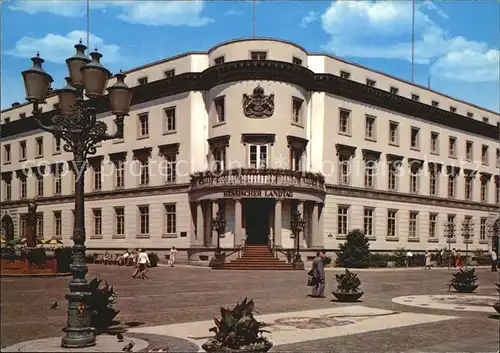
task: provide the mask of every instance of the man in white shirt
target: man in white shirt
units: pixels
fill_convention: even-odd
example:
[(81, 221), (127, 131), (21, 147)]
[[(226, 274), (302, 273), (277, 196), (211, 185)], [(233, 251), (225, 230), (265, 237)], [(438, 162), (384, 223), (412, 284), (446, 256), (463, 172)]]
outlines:
[(144, 278), (148, 279), (146, 272), (147, 266), (150, 265), (150, 261), (148, 255), (146, 251), (142, 249), (138, 249), (137, 264), (137, 268), (132, 277), (135, 278), (139, 275), (143, 280)]
[(409, 267), (411, 264), (411, 262), (413, 255), (411, 251), (408, 251), (406, 255), (406, 267)]

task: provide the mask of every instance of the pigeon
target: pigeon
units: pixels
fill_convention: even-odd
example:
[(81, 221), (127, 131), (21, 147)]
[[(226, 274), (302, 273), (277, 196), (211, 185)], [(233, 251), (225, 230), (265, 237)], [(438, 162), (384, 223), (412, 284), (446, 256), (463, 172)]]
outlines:
[(123, 338), (124, 338), (122, 334), (122, 333), (119, 332), (117, 335), (118, 342), (123, 342)]
[(58, 302), (56, 301), (54, 301), (50, 308), (52, 310), (56, 309), (58, 306)]
[(128, 343), (122, 350), (123, 351), (131, 351), (134, 345), (134, 343), (132, 342)]

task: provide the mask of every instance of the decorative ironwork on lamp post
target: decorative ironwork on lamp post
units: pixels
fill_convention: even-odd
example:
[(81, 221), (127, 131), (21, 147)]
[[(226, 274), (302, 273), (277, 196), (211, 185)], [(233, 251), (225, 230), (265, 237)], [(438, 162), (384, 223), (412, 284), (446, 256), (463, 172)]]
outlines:
[[(96, 153), (96, 145), (102, 141), (119, 138), (123, 138), (124, 117), (128, 115), (133, 94), (124, 81), (125, 75), (121, 73), (116, 75), (117, 82), (108, 89), (111, 111), (115, 115), (116, 133), (108, 135), (106, 123), (97, 120), (97, 100), (104, 95), (111, 73), (100, 64), (101, 54), (95, 51), (90, 54), (91, 60), (85, 54), (86, 47), (81, 42), (75, 46), (77, 53), (66, 61), (70, 76), (65, 87), (57, 91), (60, 106), (56, 115), (52, 117), (50, 126), (45, 125), (41, 120), (42, 111), (40, 105), (44, 103), (53, 79), (41, 66), (44, 61), (38, 54), (32, 58), (33, 68), (22, 72), (24, 81), (27, 101), (33, 104), (33, 118), (41, 129), (51, 133), (63, 142), (64, 151), (72, 153), (75, 173), (75, 225), (73, 233), (72, 262), (70, 266), (72, 277), (69, 283), (69, 292), (65, 295), (68, 301), (67, 324), (61, 346), (67, 348), (82, 348), (96, 345), (95, 332), (90, 323), (90, 315), (87, 303), (89, 284), (85, 277), (88, 270), (85, 260), (84, 178), (87, 157)], [(84, 101), (84, 94), (88, 99)]]
[(462, 223), (462, 236), (463, 236), (465, 240), (466, 250), (466, 261), (465, 265), (466, 271), (468, 268), (468, 264), (469, 260), (468, 253), (468, 248), (469, 240), (474, 234), (474, 223), (472, 219), (473, 218), (466, 219), (468, 218), (465, 218)]
[(302, 217), (300, 211), (295, 211), (292, 216), (291, 225), (291, 229), (295, 239), (296, 245), (296, 250), (294, 262), (294, 266), (297, 268), (304, 268), (304, 264), (301, 258), (300, 251), (300, 233), (305, 229), (306, 221)]
[(223, 213), (217, 210), (216, 216), (212, 220), (212, 230), (217, 233), (217, 242), (215, 254), (214, 258), (212, 262), (212, 267), (220, 267), (223, 262), (220, 244), (220, 236), (224, 233), (226, 225), (226, 219)]
[(455, 236), (455, 222), (453, 221), (448, 220), (444, 225), (444, 229), (445, 237), (447, 238), (448, 246), (448, 269), (450, 269), (451, 265), (451, 239), (456, 237)]

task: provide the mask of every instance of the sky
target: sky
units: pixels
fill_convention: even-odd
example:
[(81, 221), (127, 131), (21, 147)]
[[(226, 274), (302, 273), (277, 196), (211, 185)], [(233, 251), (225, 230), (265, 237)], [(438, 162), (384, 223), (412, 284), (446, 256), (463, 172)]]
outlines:
[[(187, 51), (204, 51), (222, 41), (252, 36), (253, 1), (104, 1), (90, 0), (90, 49), (96, 48), (104, 55), (102, 62), (110, 71), (126, 70)], [(412, 1), (268, 1), (256, 2), (256, 36), (288, 40), (297, 43), (310, 52), (325, 52), (411, 82)], [(432, 89), (495, 111), (500, 112), (500, 1), (415, 1), (415, 82), (424, 86), (430, 84)], [(38, 51), (46, 61), (43, 68), (54, 77), (54, 88), (64, 86), (64, 78), (67, 74), (64, 60), (74, 54), (73, 46), (81, 37), (86, 43), (86, 1), (73, 0), (59, 1), (51, 0), (3, 0), (2, 5), (1, 109), (7, 108), (14, 102), (24, 102), (24, 93), (21, 72), (31, 66), (30, 58)]]

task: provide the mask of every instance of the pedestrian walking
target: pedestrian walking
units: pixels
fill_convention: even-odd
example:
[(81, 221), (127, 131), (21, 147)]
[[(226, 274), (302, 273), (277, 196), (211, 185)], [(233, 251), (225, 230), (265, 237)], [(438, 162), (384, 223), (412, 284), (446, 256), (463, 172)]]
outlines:
[(498, 272), (498, 263), (497, 265), (498, 258), (496, 252), (492, 249), (490, 253), (491, 267), (491, 272)]
[(431, 253), (427, 250), (425, 253), (424, 258), (425, 256), (425, 268), (426, 270), (430, 270), (431, 268)]
[(169, 257), (168, 266), (173, 267), (175, 267), (174, 266), (176, 259), (177, 250), (176, 249), (173, 245), (169, 252)]
[(147, 275), (147, 268), (150, 264), (150, 260), (146, 251), (142, 249), (139, 249), (138, 252), (137, 256), (136, 269), (133, 275), (131, 276), (134, 278), (149, 279)]
[(457, 267), (456, 259), (457, 257), (457, 253), (455, 248), (453, 248), (451, 254), (451, 261), (454, 267)]
[(312, 263), (312, 268), (309, 273), (312, 278), (311, 285), (313, 286), (312, 293), (311, 297), (318, 298), (325, 298), (324, 292), (325, 288), (325, 276), (324, 263), (323, 261), (325, 256), (323, 252), (319, 251), (316, 256)]
[(413, 255), (411, 251), (409, 250), (406, 254), (406, 267), (410, 267), (411, 265)]
[(455, 267), (457, 267), (459, 268), (463, 267), (463, 262), (461, 252), (459, 249), (456, 253)]

